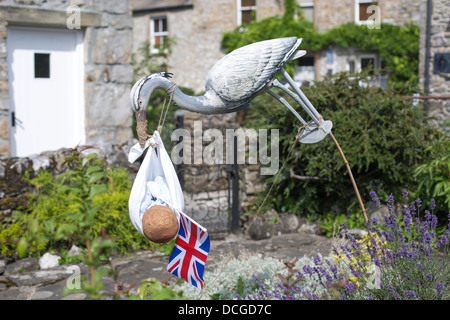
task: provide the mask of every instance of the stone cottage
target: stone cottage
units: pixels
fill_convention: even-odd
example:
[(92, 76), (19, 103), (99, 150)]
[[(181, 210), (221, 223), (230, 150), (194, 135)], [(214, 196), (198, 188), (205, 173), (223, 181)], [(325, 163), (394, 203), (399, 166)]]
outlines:
[[(204, 80), (209, 70), (224, 54), (220, 47), (220, 42), (223, 32), (232, 30), (244, 23), (263, 19), (270, 16), (282, 14), (284, 10), (284, 1), (252, 0), (220, 0), (216, 1), (198, 0), (178, 0), (174, 1), (152, 0), (133, 0), (134, 40), (133, 52), (137, 53), (142, 41), (150, 41), (151, 48), (156, 49), (168, 36), (175, 40), (168, 63), (179, 85), (189, 87), (197, 91), (203, 90)], [(409, 22), (420, 23), (420, 0), (411, 0), (407, 2), (399, 0), (377, 0), (344, 0), (340, 1), (318, 0), (298, 0), (298, 5), (302, 10), (306, 18), (313, 22), (318, 32), (325, 32), (332, 28), (348, 22), (367, 24), (385, 22), (403, 26)], [(370, 64), (375, 68), (381, 68), (382, 62), (377, 52), (365, 52), (356, 48), (345, 49), (337, 48), (331, 48), (320, 52), (310, 52), (298, 62), (293, 78), (300, 83), (321, 80), (326, 74), (346, 71), (357, 72)], [(374, 4), (377, 10), (371, 9)]]
[[(173, 53), (168, 58), (169, 70), (173, 72), (178, 85), (188, 87), (197, 92), (204, 90), (204, 80), (209, 70), (224, 54), (220, 47), (220, 42), (223, 32), (230, 31), (244, 23), (280, 14), (284, 11), (284, 0), (219, 0), (215, 1), (201, 0), (133, 0), (134, 41), (133, 52), (137, 53), (142, 41), (149, 41), (153, 50), (168, 37), (174, 38)], [(317, 32), (325, 32), (334, 27), (350, 22), (370, 25), (375, 28), (381, 23), (388, 23), (401, 26), (411, 23), (420, 25), (421, 41), (419, 72), (420, 84), (426, 95), (438, 96), (438, 98), (428, 99), (426, 105), (429, 111), (438, 118), (436, 125), (443, 127), (450, 114), (449, 99), (450, 92), (448, 66), (450, 62), (448, 54), (450, 4), (449, 0), (344, 0), (340, 1), (320, 0), (297, 0), (306, 18), (313, 22)], [(345, 71), (358, 72), (371, 64), (377, 70), (384, 64), (378, 52), (368, 52), (355, 48), (331, 47), (320, 52), (310, 52), (300, 60), (295, 68), (294, 79), (301, 85), (321, 80), (327, 74)], [(388, 80), (381, 76), (376, 80), (379, 85), (385, 86)]]
[(79, 144), (122, 143), (132, 137), (132, 113), (129, 107), (128, 95), (133, 78), (133, 71), (131, 63), (133, 25), (130, 0), (2, 0), (0, 4), (0, 155), (25, 156), (63, 147), (73, 147)]

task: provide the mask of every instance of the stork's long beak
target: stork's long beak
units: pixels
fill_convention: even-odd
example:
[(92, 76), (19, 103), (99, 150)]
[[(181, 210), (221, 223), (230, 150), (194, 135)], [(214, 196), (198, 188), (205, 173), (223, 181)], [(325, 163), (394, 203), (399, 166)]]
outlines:
[(137, 122), (136, 129), (140, 146), (143, 148), (145, 147), (145, 141), (147, 140), (148, 136), (147, 129), (146, 108), (142, 109), (142, 110), (135, 112), (135, 114)]
[(146, 110), (145, 108), (139, 111), (135, 112), (136, 120), (139, 122), (146, 121)]

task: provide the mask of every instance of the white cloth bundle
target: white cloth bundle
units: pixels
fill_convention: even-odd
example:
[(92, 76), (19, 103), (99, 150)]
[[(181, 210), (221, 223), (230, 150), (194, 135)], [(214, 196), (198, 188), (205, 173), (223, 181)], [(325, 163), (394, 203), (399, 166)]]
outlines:
[(138, 159), (147, 147), (148, 150), (137, 174), (131, 190), (129, 201), (129, 213), (132, 224), (144, 237), (142, 222), (142, 217), (149, 207), (157, 204), (171, 207), (176, 215), (179, 222), (179, 215), (184, 209), (184, 199), (181, 187), (172, 162), (164, 146), (158, 131), (155, 131), (152, 138), (147, 140), (144, 149), (138, 143), (130, 149), (128, 160), (132, 163)]

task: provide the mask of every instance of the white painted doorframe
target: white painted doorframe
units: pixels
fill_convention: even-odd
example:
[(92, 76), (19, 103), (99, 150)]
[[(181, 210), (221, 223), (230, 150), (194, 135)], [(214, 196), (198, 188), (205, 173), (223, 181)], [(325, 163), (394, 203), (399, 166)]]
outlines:
[[(7, 47), (8, 53), (8, 69), (11, 123), (15, 116), (15, 126), (11, 126), (10, 143), (12, 156), (26, 156), (49, 150), (55, 150), (65, 147), (74, 147), (85, 142), (84, 70), (83, 31), (78, 31), (40, 28), (8, 27)], [(50, 78), (35, 78), (35, 54), (49, 54), (50, 70)]]

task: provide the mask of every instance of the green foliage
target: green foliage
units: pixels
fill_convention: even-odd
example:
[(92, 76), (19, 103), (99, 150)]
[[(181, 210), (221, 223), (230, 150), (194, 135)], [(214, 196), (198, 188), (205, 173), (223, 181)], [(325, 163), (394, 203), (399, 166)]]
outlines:
[(426, 199), (434, 198), (437, 206), (436, 209), (436, 215), (441, 218), (445, 218), (450, 207), (450, 140), (448, 134), (438, 133), (436, 139), (424, 150), (429, 153), (429, 155), (424, 162), (415, 168), (414, 175), (417, 180), (418, 186), (416, 194)]
[(132, 54), (132, 63), (134, 70), (134, 80), (136, 81), (140, 78), (151, 73), (165, 71), (167, 71), (168, 67), (168, 57), (172, 50), (172, 47), (175, 42), (172, 38), (169, 37), (165, 39), (164, 43), (156, 52), (152, 52), (150, 44), (150, 41), (146, 41), (142, 42), (137, 54)]
[[(417, 25), (408, 25), (403, 27), (382, 23), (380, 29), (370, 29), (364, 25), (359, 25), (353, 22), (344, 24), (323, 33), (315, 31), (313, 23), (306, 21), (301, 13), (298, 19), (294, 19), (293, 9), (288, 10), (287, 6), (297, 6), (287, 1), (284, 15), (271, 17), (255, 22), (248, 26), (238, 28), (232, 31), (224, 33), (221, 43), (227, 53), (245, 45), (260, 41), (276, 38), (295, 36), (303, 39), (301, 48), (310, 51), (318, 51), (325, 50), (332, 46), (338, 46), (342, 48), (358, 48), (368, 51), (378, 51), (384, 62), (390, 78), (390, 82), (394, 85), (404, 82), (418, 83), (418, 62), (420, 30)], [(293, 67), (296, 62), (289, 62), (286, 68), (288, 72), (292, 73)]]
[(150, 278), (143, 281), (143, 284), (139, 286), (138, 291), (136, 295), (129, 295), (129, 300), (178, 300), (183, 299), (182, 291), (174, 290), (174, 286), (168, 286), (153, 278)]
[(346, 214), (334, 215), (329, 213), (324, 216), (321, 220), (320, 225), (324, 232), (327, 237), (331, 237), (337, 234), (341, 225), (346, 222), (349, 229), (356, 228), (360, 228), (365, 229), (366, 225), (364, 217), (360, 212), (354, 212), (350, 214)]
[[(122, 254), (139, 249), (145, 249), (152, 248), (169, 254), (173, 248), (173, 242), (166, 244), (155, 244), (148, 241), (133, 228), (129, 220), (128, 201), (132, 185), (129, 173), (126, 168), (107, 168), (102, 160), (98, 159), (92, 154), (83, 159), (84, 167), (79, 168), (76, 166), (59, 177), (55, 177), (49, 171), (40, 171), (33, 179), (27, 178), (31, 185), (35, 187), (34, 191), (29, 197), (28, 207), (22, 211), (17, 211), (0, 226), (0, 242), (2, 250), (1, 254), (8, 256), (38, 256), (49, 250), (58, 252), (63, 258), (62, 263), (75, 263), (67, 255), (67, 250), (74, 244), (80, 247), (85, 247), (85, 235), (81, 228), (86, 227), (83, 216), (79, 212), (89, 204), (89, 231), (87, 235), (93, 239), (102, 238), (114, 241), (114, 249)], [(93, 185), (89, 189), (76, 182), (80, 177), (80, 170), (84, 170), (85, 180)], [(87, 193), (89, 200), (80, 198), (83, 194), (82, 189), (91, 190)], [(110, 254), (110, 250), (101, 250), (104, 257)]]
[[(410, 189), (414, 182), (411, 170), (430, 155), (425, 148), (432, 140), (433, 129), (425, 123), (426, 118), (421, 105), (414, 106), (411, 100), (405, 99), (393, 91), (361, 85), (365, 80), (364, 74), (349, 76), (343, 72), (302, 90), (323, 117), (333, 122), (333, 132), (348, 161), (364, 202), (369, 202), (369, 191), (376, 187), (380, 195), (390, 190), (400, 193), (403, 186)], [(356, 196), (344, 162), (332, 140), (327, 138), (316, 144), (310, 145), (296, 144), (290, 159), (286, 159), (287, 154), (301, 124), (295, 119), (287, 108), (277, 104), (273, 98), (263, 94), (252, 101), (252, 107), (246, 111), (247, 126), (257, 128), (280, 128), (280, 162), (287, 161), (285, 170), (281, 173), (266, 203), (280, 212), (294, 212), (306, 216), (321, 213), (360, 211)], [(320, 180), (299, 180), (290, 177), (290, 168), (297, 175), (318, 177)], [(308, 119), (307, 115), (300, 109), (303, 118)], [(279, 92), (288, 102), (289, 97)], [(273, 183), (273, 177), (266, 182)]]
[(132, 184), (129, 174), (126, 168), (114, 168), (116, 169), (107, 168), (105, 176), (107, 180), (107, 191), (96, 196), (93, 201), (95, 205), (101, 206), (93, 222), (92, 228), (97, 237), (106, 231), (109, 237), (113, 239), (119, 252), (125, 254), (126, 252), (148, 247), (149, 243), (144, 237), (133, 228), (129, 220), (128, 201), (131, 190)]

